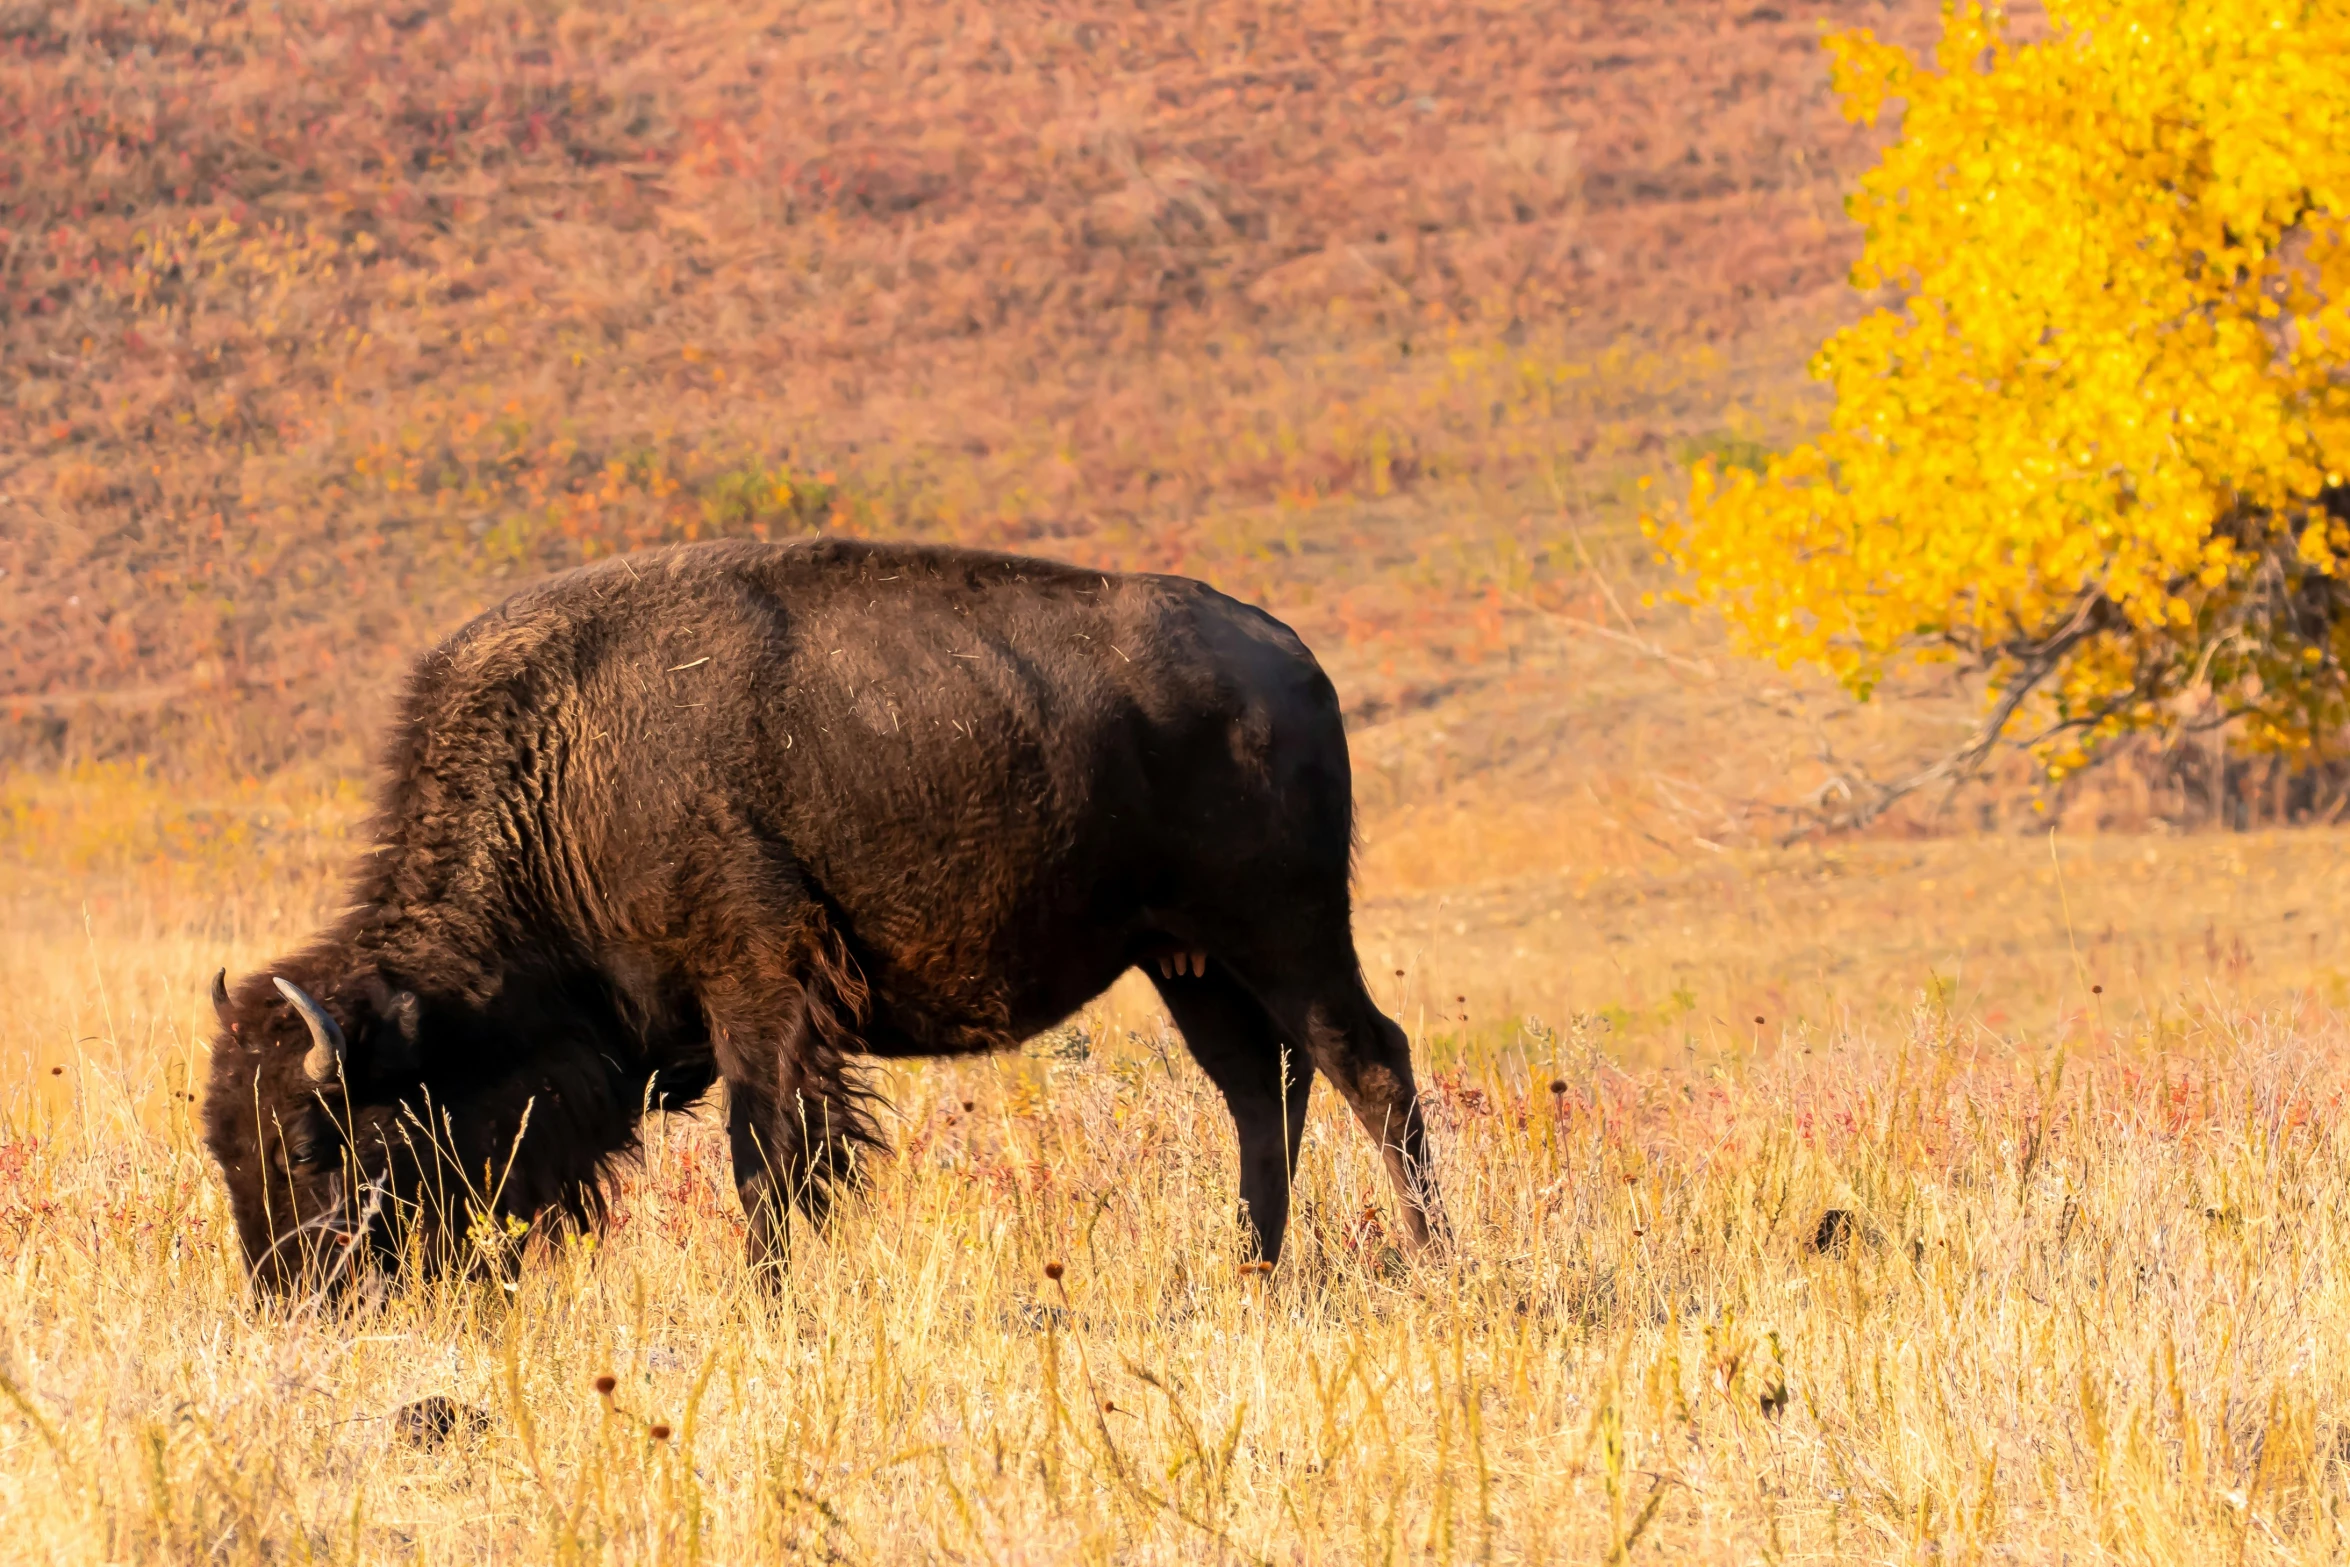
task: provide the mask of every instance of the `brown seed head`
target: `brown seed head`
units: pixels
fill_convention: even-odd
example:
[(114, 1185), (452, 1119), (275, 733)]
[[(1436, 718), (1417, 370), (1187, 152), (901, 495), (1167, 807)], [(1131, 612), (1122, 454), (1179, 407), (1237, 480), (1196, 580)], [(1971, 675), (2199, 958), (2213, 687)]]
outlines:
[(52, 1066), (51, 1071), (51, 1075), (56, 1076), (62, 1075), (63, 1071), (62, 1066)]
[(2093, 984), (2091, 987), (2091, 994), (2102, 995), (2102, 984)]
[(1063, 1277), (1065, 1271), (1062, 1263), (1058, 1261), (1048, 1261), (1044, 1266), (1043, 1273), (1048, 1280), (1057, 1281)]
[(967, 1113), (972, 1112), (975, 1108), (975, 1101), (966, 1099), (960, 1102), (962, 1110)]
[(593, 1388), (598, 1395), (608, 1397), (613, 1393), (617, 1385), (615, 1377), (608, 1373), (599, 1375), (593, 1379)]
[(1756, 1015), (1754, 1019), (1755, 1025), (1760, 1026), (1764, 1025), (1766, 1019), (1761, 1015)]
[(1557, 1096), (1565, 1094), (1568, 1090), (1569, 1084), (1563, 1079), (1553, 1078), (1548, 1085), (1550, 1094)]
[(667, 1423), (655, 1422), (649, 1426), (649, 1434), (655, 1442), (665, 1442), (670, 1438), (671, 1428)]

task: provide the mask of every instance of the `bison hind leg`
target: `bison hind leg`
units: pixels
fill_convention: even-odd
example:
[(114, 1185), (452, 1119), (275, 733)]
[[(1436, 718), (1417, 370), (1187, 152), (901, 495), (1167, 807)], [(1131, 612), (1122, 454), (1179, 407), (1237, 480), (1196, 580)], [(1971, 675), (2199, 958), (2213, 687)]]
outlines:
[(1170, 970), (1157, 987), (1191, 1054), (1223, 1095), (1235, 1125), (1239, 1148), (1239, 1190), (1243, 1234), (1253, 1260), (1278, 1261), (1287, 1228), (1293, 1182), (1315, 1068), (1305, 1052), (1288, 1048), (1270, 1014), (1225, 967), (1180, 977)]

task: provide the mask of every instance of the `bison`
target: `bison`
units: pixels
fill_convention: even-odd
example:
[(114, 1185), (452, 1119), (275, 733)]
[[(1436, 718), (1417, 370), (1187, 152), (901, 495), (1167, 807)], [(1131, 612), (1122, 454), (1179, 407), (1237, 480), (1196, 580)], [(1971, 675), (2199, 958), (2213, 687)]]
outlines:
[(1266, 1263), (1279, 1257), (1311, 1078), (1326, 1074), (1379, 1145), (1415, 1245), (1443, 1234), (1407, 1041), (1368, 993), (1351, 937), (1349, 760), (1334, 688), (1299, 637), (1272, 616), (1180, 576), (1107, 573), (1006, 555), (825, 539), (788, 545), (712, 542), (611, 559), (550, 579), (478, 617), (416, 664), (390, 738), (371, 837), (345, 914), (307, 949), (212, 995), (218, 1017), (203, 1118), (253, 1277), (266, 1290), (306, 1289), (352, 1275), (352, 1258), (448, 1266), (482, 1233), (597, 1220), (607, 1168), (633, 1150), (647, 1107), (689, 1105), (720, 1081), (753, 1265), (781, 1259), (788, 1206), (817, 1217), (877, 1137), (855, 1059), (1000, 1051), (1063, 1019), (1140, 964), (1236, 1123), (1244, 1239)]

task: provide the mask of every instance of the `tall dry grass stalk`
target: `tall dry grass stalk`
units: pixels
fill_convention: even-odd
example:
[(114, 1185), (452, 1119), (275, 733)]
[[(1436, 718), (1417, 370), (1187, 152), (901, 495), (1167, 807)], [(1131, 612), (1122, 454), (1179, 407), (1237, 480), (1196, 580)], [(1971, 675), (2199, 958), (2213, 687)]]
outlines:
[[(10, 906), (0, 1040), (14, 1077), (0, 1104), (0, 1505), (12, 1558), (103, 1561), (1755, 1561), (2338, 1561), (2350, 1448), (2350, 1176), (2340, 1018), (2309, 1002), (2296, 1011), (2172, 1013), (2157, 1037), (2100, 994), (2073, 1046), (2005, 1040), (1929, 1005), (1901, 1026), (1834, 1032), (1764, 1024), (1742, 1049), (1645, 1069), (1588, 1020), (1494, 1025), (1423, 1038), (1457, 1251), (1426, 1266), (1399, 1257), (1365, 1138), (1318, 1097), (1292, 1250), (1269, 1278), (1238, 1266), (1228, 1123), (1198, 1071), (1139, 1014), (1029, 1056), (893, 1074), (896, 1153), (826, 1235), (802, 1234), (780, 1299), (750, 1288), (721, 1140), (708, 1117), (660, 1121), (602, 1239), (535, 1242), (515, 1278), (398, 1285), (373, 1304), (267, 1311), (250, 1300), (186, 1095), (209, 967), (253, 963), (299, 936), (330, 890), (285, 864), (242, 884), (110, 903), (87, 923), (24, 897)], [(396, 1415), (436, 1394), (462, 1405), (446, 1440), (420, 1446)]]

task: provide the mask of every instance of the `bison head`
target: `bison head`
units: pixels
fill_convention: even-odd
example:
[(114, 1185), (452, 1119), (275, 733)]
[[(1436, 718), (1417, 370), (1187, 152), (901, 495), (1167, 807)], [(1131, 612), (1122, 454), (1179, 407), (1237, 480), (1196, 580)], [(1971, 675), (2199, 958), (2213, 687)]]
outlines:
[(421, 1008), (414, 993), (394, 988), (378, 975), (329, 983), (304, 975), (317, 992), (286, 976), (251, 977), (231, 993), (224, 972), (213, 979), (212, 999), (222, 1032), (215, 1041), (204, 1113), (205, 1139), (224, 1176), (235, 1222), (255, 1281), (267, 1290), (286, 1292), (347, 1281), (370, 1252), (388, 1257), (399, 1248), (395, 1227), (402, 1173), (419, 1127), (405, 1099), (414, 1085)]

